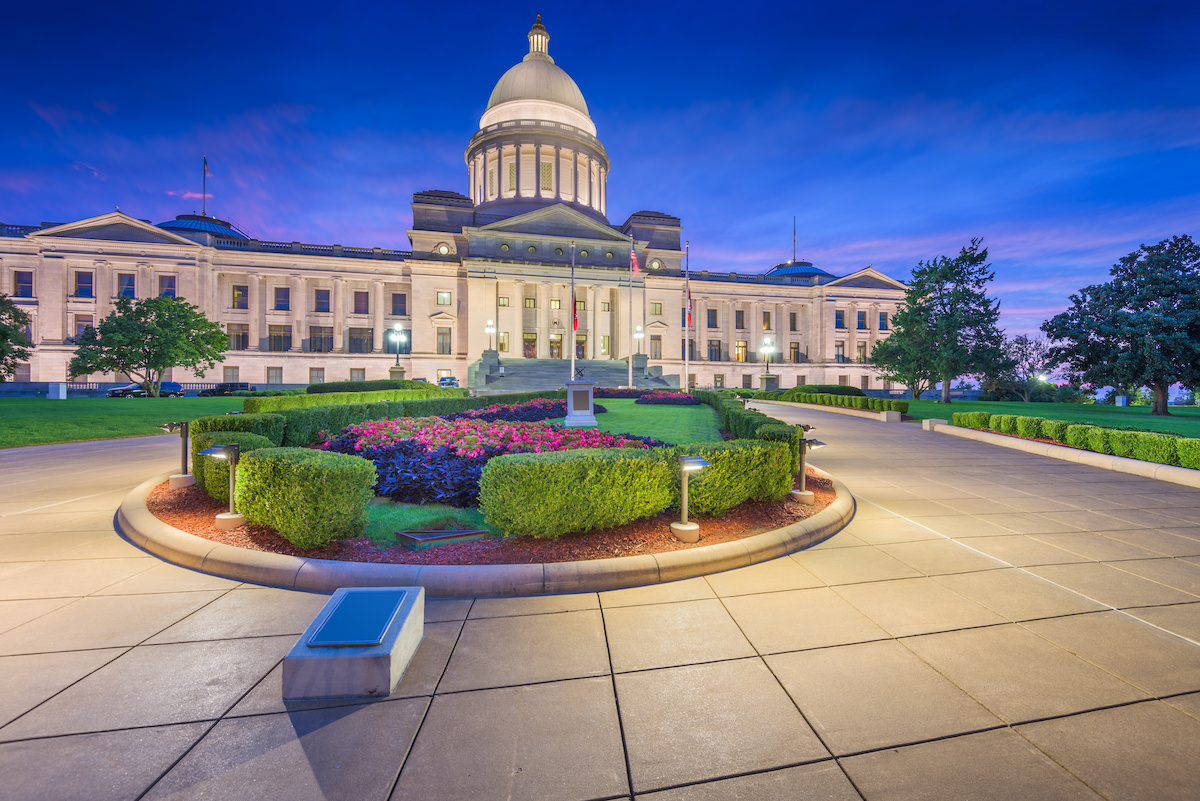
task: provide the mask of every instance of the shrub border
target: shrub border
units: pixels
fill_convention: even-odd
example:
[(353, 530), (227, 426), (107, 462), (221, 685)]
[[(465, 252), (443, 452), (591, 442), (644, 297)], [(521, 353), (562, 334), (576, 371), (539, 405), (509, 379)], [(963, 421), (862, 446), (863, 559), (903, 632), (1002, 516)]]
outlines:
[(430, 596), (530, 595), (595, 591), (647, 585), (718, 572), (773, 559), (819, 543), (843, 529), (855, 514), (855, 500), (844, 485), (833, 479), (836, 497), (829, 507), (810, 518), (742, 540), (658, 554), (585, 561), (531, 564), (446, 566), (363, 563), (313, 559), (236, 548), (191, 535), (160, 521), (149, 512), (145, 501), (152, 490), (168, 478), (166, 473), (143, 482), (124, 498), (117, 512), (117, 531), (135, 545), (174, 564), (226, 578), (294, 590), (328, 593), (339, 587), (424, 586)]

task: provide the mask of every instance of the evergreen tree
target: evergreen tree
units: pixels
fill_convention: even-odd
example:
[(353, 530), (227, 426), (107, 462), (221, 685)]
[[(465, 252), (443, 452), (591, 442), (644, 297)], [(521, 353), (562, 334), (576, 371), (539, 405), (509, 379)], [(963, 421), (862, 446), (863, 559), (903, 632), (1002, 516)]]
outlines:
[(30, 323), (30, 316), (6, 295), (0, 293), (0, 382), (5, 382), (14, 375), (19, 364), (29, 358), (28, 340), (25, 329)]

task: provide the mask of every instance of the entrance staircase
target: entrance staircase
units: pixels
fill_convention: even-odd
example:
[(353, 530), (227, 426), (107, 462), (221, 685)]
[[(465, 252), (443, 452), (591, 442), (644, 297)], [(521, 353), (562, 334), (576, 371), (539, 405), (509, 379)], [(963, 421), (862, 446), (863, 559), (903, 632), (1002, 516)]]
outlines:
[[(561, 389), (570, 378), (570, 359), (499, 359), (495, 351), (487, 351), (482, 359), (468, 367), (468, 385), (474, 394), (481, 395)], [(629, 381), (629, 364), (623, 360), (575, 360), (576, 371), (582, 371), (579, 380), (593, 381), (596, 387), (625, 387)], [(661, 376), (661, 368), (646, 368), (646, 356), (634, 357), (633, 381), (635, 387), (647, 389), (666, 389), (678, 387), (678, 376)]]

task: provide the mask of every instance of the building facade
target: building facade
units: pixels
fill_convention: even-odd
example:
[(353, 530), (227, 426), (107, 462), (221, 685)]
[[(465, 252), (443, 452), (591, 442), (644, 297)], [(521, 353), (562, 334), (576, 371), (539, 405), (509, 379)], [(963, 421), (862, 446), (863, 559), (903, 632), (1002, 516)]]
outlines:
[[(904, 285), (869, 267), (838, 278), (805, 262), (785, 262), (757, 275), (686, 268), (680, 219), (658, 211), (638, 211), (617, 226), (607, 221), (608, 158), (577, 85), (549, 56), (549, 36), (539, 17), (529, 34), (529, 53), (501, 77), (465, 153), (467, 194), (436, 189), (412, 196), (411, 251), (260, 241), (213, 217), (186, 215), (157, 225), (116, 212), (62, 225), (0, 225), (0, 288), (30, 313), (33, 355), (16, 380), (65, 381), (77, 334), (109, 313), (116, 298), (170, 294), (185, 298), (226, 329), (231, 345), (221, 366), (203, 380), (279, 384), (385, 378), (397, 360), (411, 378), (457, 377), (463, 383), (486, 349), (496, 351), (500, 361), (540, 359), (622, 360), (643, 352), (650, 372), (682, 381), (686, 348), (688, 383), (697, 386), (759, 386), (759, 375), (769, 369), (783, 387), (804, 383), (839, 383), (874, 389), (887, 388), (868, 363), (872, 346), (889, 333), (889, 320), (903, 297)], [(184, 370), (174, 370), (173, 381), (200, 380)], [(631, 251), (642, 269), (631, 271)]]

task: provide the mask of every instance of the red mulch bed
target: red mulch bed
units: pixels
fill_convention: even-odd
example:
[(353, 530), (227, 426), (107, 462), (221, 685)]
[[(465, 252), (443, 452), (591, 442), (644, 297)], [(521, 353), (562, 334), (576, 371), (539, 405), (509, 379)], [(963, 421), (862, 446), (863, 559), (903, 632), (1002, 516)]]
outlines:
[(782, 527), (813, 515), (827, 507), (835, 498), (831, 480), (809, 473), (805, 487), (815, 493), (816, 505), (807, 505), (788, 499), (776, 502), (747, 502), (719, 517), (695, 517), (702, 535), (698, 544), (686, 544), (672, 538), (668, 527), (678, 516), (670, 511), (612, 529), (566, 535), (552, 540), (529, 537), (496, 538), (439, 546), (415, 553), (399, 545), (381, 549), (364, 537), (336, 542), (325, 548), (305, 551), (291, 544), (269, 527), (249, 524), (223, 533), (215, 528), (215, 515), (227, 509), (196, 486), (171, 491), (165, 482), (151, 491), (147, 504), (150, 512), (164, 522), (179, 529), (213, 541), (247, 549), (329, 560), (430, 565), (443, 564), (507, 564), (561, 562), (660, 553), (737, 540)]

